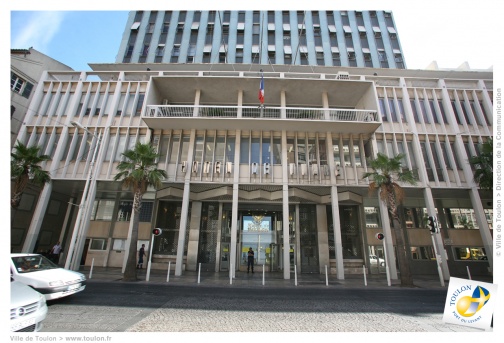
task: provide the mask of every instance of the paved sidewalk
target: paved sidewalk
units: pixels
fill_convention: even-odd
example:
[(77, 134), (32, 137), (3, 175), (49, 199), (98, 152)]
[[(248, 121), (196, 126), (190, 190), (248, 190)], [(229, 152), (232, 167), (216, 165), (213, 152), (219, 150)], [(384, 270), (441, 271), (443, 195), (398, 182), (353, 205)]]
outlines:
[[(326, 280), (326, 274), (301, 274), (296, 276), (291, 272), (291, 278), (286, 280), (281, 272), (264, 272), (257, 270), (255, 274), (237, 271), (235, 277), (231, 280), (228, 272), (205, 272), (183, 271), (183, 275), (175, 276), (172, 270), (169, 276), (166, 271), (152, 269), (147, 280), (147, 269), (137, 270), (138, 281), (146, 283), (163, 283), (169, 285), (183, 285), (221, 287), (239, 287), (243, 288), (272, 287), (280, 288), (287, 287), (332, 287), (355, 288), (377, 288), (400, 287), (400, 280), (390, 280), (390, 287), (385, 273), (368, 275), (346, 275), (344, 280), (337, 279), (335, 275), (328, 275)], [(122, 276), (121, 268), (103, 267), (94, 267), (92, 271), (89, 267), (81, 267), (80, 271), (90, 280), (122, 281)], [(447, 289), (449, 282), (445, 281), (443, 286), (437, 274), (414, 278), (414, 284), (416, 288), (426, 288)], [(492, 282), (491, 277), (473, 277), (473, 281)]]

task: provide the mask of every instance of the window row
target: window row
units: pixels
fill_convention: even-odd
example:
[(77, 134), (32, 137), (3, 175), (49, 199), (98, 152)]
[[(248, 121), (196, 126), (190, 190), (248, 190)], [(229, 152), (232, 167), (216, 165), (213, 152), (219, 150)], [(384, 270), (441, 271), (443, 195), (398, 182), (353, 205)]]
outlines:
[[(474, 209), (470, 208), (443, 208), (443, 215), (441, 216), (436, 210), (436, 214), (440, 228), (461, 229), (478, 229), (477, 221), (476, 221)], [(404, 207), (403, 211), (406, 228), (417, 228), (428, 229), (428, 217), (433, 214), (429, 214), (426, 208), (420, 208)], [(382, 228), (379, 209), (378, 207), (364, 207), (366, 228)], [(484, 210), (487, 222), (492, 229), (493, 215), (493, 209), (486, 209)]]
[[(117, 210), (116, 207), (116, 201), (108, 199), (95, 199), (92, 210), (91, 219), (96, 221), (100, 220), (105, 221), (112, 221), (114, 217), (114, 212), (116, 215), (116, 221), (129, 221), (132, 213), (132, 209), (133, 201), (120, 201)], [(140, 213), (139, 218), (140, 222), (149, 222), (152, 220), (152, 216), (154, 203), (147, 201), (143, 201), (140, 209)]]
[[(441, 124), (439, 123), (449, 124), (446, 109), (442, 99), (428, 99), (420, 98), (416, 97), (410, 99), (410, 106), (414, 121), (417, 123), (432, 124), (430, 123)], [(481, 126), (486, 125), (491, 125), (488, 119), (488, 114), (486, 109), (482, 100), (466, 100), (461, 99), (457, 100), (450, 100), (451, 105), (456, 121), (459, 125), (467, 124), (468, 125), (477, 125)], [(384, 97), (379, 96), (379, 107), (383, 122), (407, 122), (405, 112), (404, 102), (402, 98)]]

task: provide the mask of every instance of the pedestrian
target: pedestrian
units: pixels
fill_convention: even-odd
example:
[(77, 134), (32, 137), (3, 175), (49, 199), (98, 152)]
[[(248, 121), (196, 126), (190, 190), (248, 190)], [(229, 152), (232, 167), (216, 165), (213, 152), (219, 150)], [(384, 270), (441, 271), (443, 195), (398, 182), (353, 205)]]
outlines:
[(142, 269), (143, 265), (143, 257), (146, 256), (145, 251), (145, 244), (142, 244), (142, 245), (139, 251), (139, 257), (137, 267), (137, 269)]
[(253, 247), (250, 247), (248, 253), (248, 260), (247, 269), (247, 273), (249, 273), (249, 269), (251, 269), (252, 273), (254, 273), (254, 252), (252, 248)]
[(61, 251), (62, 253), (62, 248), (60, 244), (60, 241), (58, 241), (52, 248), (50, 251), (49, 256), (50, 260), (57, 264), (59, 262), (59, 258)]

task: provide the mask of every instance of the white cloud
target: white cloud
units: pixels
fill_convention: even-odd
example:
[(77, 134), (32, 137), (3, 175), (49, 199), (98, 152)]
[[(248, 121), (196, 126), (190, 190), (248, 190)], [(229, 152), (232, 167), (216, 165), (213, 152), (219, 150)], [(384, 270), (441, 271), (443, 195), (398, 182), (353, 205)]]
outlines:
[(20, 31), (13, 38), (11, 44), (11, 48), (20, 49), (26, 49), (33, 46), (36, 50), (49, 54), (48, 47), (52, 39), (59, 30), (62, 22), (67, 12), (39, 11), (41, 12), (30, 12), (28, 16), (22, 15), (17, 16), (14, 18), (13, 24), (17, 26)]

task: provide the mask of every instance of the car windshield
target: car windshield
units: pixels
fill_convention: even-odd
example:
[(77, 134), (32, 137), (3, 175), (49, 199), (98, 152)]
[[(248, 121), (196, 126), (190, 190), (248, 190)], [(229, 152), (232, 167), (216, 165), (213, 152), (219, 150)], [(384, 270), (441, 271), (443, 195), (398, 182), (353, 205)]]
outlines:
[(59, 267), (51, 261), (45, 257), (41, 255), (32, 255), (30, 256), (26, 256), (12, 257), (12, 260), (18, 273), (26, 273), (59, 268)]

